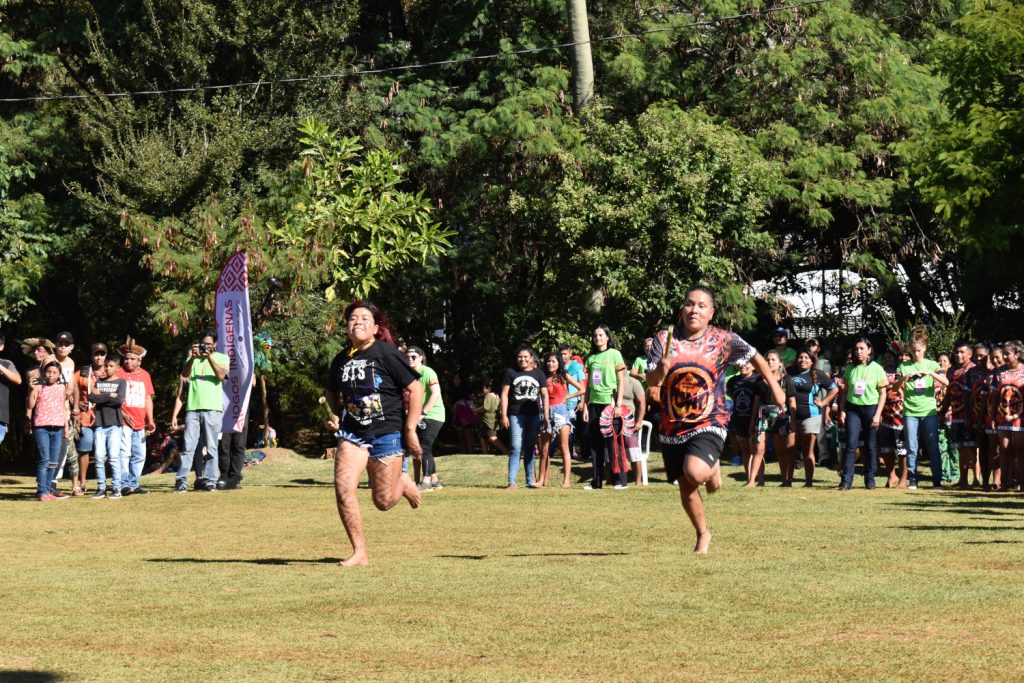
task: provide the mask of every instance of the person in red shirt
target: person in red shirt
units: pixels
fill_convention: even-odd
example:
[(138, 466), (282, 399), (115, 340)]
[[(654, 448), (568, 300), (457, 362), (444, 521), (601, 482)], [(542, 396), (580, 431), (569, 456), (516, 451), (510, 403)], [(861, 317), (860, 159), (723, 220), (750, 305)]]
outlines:
[(768, 384), (772, 399), (781, 410), (786, 408), (786, 396), (763, 356), (737, 334), (709, 325), (715, 311), (715, 301), (711, 291), (703, 287), (694, 287), (687, 292), (671, 339), (668, 331), (658, 332), (648, 356), (650, 370), (646, 375), (649, 386), (661, 386), (662, 418), (659, 430), (669, 477), (678, 481), (683, 506), (696, 532), (695, 554), (707, 554), (711, 538), (706, 522), (699, 487), (704, 484), (709, 494), (722, 487), (719, 458), (725, 443), (730, 416), (725, 401), (726, 368), (730, 365), (750, 362)]
[(155, 431), (153, 399), (155, 393), (149, 372), (141, 368), (142, 359), (146, 356), (146, 350), (129, 337), (125, 343), (119, 347), (123, 360), (120, 376), (127, 384), (126, 395), (122, 408), (124, 418), (123, 439), (121, 446), (121, 470), (124, 474), (122, 495), (149, 493), (140, 486), (140, 479), (145, 461), (147, 432)]

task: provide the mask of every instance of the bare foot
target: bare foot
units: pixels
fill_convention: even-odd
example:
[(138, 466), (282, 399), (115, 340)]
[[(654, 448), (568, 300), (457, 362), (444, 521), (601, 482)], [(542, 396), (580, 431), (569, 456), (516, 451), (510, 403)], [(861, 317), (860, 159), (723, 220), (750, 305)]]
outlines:
[(908, 482), (904, 480), (900, 480), (898, 483), (897, 487), (900, 489), (907, 489), (908, 487)]
[(716, 462), (711, 478), (705, 483), (706, 489), (709, 494), (717, 492), (722, 487), (722, 481), (720, 467), (719, 463)]
[(569, 481), (563, 481), (562, 487), (563, 489), (567, 489), (571, 487), (571, 485)]
[(368, 565), (369, 563), (368, 557), (365, 551), (357, 551), (347, 559), (339, 563), (339, 566), (345, 567), (364, 566)]
[(406, 487), (403, 496), (407, 499), (412, 509), (417, 509), (421, 503), (421, 494), (416, 485), (412, 484), (407, 486)]
[(697, 534), (697, 541), (694, 549), (694, 553), (699, 554), (707, 554), (712, 536), (709, 530), (705, 529), (704, 532)]
[(748, 489), (753, 488), (757, 485), (754, 481), (751, 481), (746, 483), (743, 487), (744, 488)]

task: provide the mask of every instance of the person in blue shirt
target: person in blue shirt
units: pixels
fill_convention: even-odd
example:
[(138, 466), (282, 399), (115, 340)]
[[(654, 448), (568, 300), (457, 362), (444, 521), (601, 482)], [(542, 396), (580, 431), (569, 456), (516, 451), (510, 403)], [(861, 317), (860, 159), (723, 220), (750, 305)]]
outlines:
[(797, 354), (795, 371), (791, 374), (796, 398), (796, 418), (797, 450), (803, 457), (805, 480), (805, 487), (812, 487), (815, 467), (815, 443), (823, 427), (823, 417), (827, 417), (828, 409), (838, 392), (838, 387), (829, 374), (817, 369), (817, 359), (812, 351), (806, 349)]

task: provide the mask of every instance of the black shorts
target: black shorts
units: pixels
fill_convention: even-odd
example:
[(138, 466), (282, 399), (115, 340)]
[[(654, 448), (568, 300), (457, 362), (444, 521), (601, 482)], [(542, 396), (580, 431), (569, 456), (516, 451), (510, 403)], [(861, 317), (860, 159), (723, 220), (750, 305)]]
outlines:
[(667, 477), (670, 482), (678, 480), (682, 475), (686, 456), (694, 456), (700, 459), (710, 467), (714, 467), (720, 456), (725, 445), (724, 439), (714, 432), (703, 432), (692, 437), (682, 444), (662, 444), (662, 451)]

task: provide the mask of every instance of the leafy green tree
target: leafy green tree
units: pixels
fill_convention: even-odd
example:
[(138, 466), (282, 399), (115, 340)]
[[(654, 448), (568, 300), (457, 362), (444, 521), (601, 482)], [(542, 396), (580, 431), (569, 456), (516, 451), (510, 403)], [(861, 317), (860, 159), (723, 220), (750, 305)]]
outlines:
[(956, 286), (957, 300), (997, 339), (1021, 323), (1018, 303), (1024, 291), (1024, 278), (1010, 257), (1024, 230), (1019, 194), (1024, 181), (1024, 79), (1020, 66), (1024, 57), (1024, 9), (1018, 3), (998, 1), (982, 3), (956, 23), (949, 34), (938, 37), (933, 48), (937, 71), (947, 80), (942, 95), (949, 113), (924, 135), (905, 144), (908, 150), (917, 156), (918, 186), (924, 198), (933, 205), (947, 248), (947, 262)]

